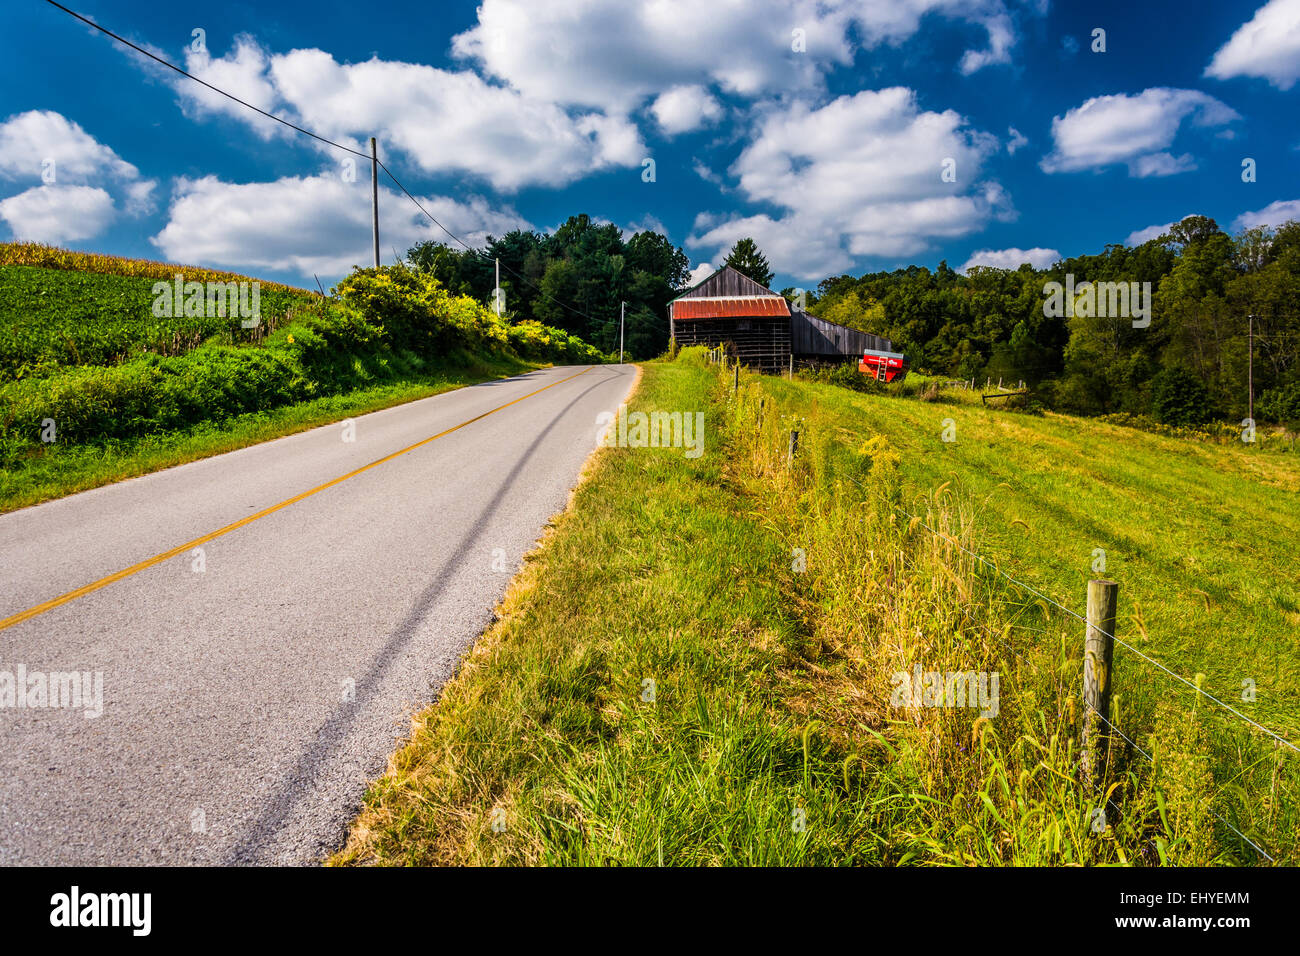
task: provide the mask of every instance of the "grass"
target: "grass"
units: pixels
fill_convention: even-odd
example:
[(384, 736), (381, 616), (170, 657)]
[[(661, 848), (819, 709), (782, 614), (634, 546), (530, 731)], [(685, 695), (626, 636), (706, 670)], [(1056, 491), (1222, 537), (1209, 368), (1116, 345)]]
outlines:
[(0, 514), (45, 501), (230, 451), (487, 380), (518, 374), (537, 365), (501, 357), (478, 360), (466, 365), (435, 366), (419, 376), (409, 376), (343, 393), (167, 432), (129, 439), (77, 445), (53, 445), (13, 466), (0, 470)]
[(600, 352), (564, 331), (529, 322), (510, 325), (469, 297), (451, 295), (431, 277), (399, 267), (355, 271), (339, 283), (336, 298), (327, 300), (293, 287), (261, 282), (262, 322), (249, 330), (232, 316), (154, 317), (152, 283), (183, 272), (186, 280), (245, 280), (231, 273), (68, 251), (32, 243), (0, 244), (0, 513), (472, 383), (556, 362), (603, 362)]
[[(831, 386), (743, 376), (739, 395), (692, 349), (672, 363), (649, 363), (631, 409), (706, 412), (706, 453), (690, 460), (677, 448), (610, 448), (597, 452), (586, 479), (513, 585), (491, 627), (371, 789), (336, 864), (1037, 864), (1235, 864), (1263, 862), (1223, 820), (1262, 844), (1281, 862), (1298, 862), (1297, 764), (1288, 753), (1118, 654), (1116, 719), (1155, 761), (1116, 739), (1093, 787), (1079, 781), (1081, 628), (1029, 597), (953, 545), (979, 551), (1063, 600), (1078, 599), (1096, 546), (1108, 548), (1108, 574), (1121, 581), (1125, 637), (1146, 631), (1138, 646), (1176, 669), (1204, 665), (1222, 683), (1249, 666), (1261, 690), (1252, 715), (1294, 727), (1294, 681), (1285, 646), (1294, 629), (1283, 608), (1255, 607), (1250, 595), (1285, 582), (1287, 529), (1296, 516), (1294, 463), (1188, 445), (1111, 426), (856, 394)], [(915, 706), (892, 699), (899, 675), (922, 669), (1000, 675), (999, 712)], [(1243, 526), (1272, 567), (1260, 567), (1208, 533), (1236, 516), (1185, 506), (1220, 493), (1263, 497), (1241, 508)], [(1185, 625), (1215, 618), (1177, 576), (1187, 554), (1234, 561), (1197, 585), (1233, 626), (1212, 631), (1215, 648), (1182, 636)], [(797, 424), (802, 453), (788, 468), (785, 436)], [(942, 417), (955, 420), (957, 445), (939, 442)], [(1255, 527), (1270, 507), (1281, 515), (1271, 530)], [(942, 537), (898, 514), (912, 510)]]

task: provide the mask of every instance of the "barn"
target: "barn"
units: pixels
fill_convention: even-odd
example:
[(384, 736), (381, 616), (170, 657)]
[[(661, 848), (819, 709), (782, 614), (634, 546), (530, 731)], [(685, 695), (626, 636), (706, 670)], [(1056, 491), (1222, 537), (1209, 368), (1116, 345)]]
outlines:
[(889, 340), (820, 319), (790, 305), (783, 296), (764, 287), (727, 265), (670, 302), (670, 329), (678, 346), (704, 345), (710, 347), (722, 346), (744, 366), (773, 374), (787, 368), (792, 358), (797, 367), (860, 360), (865, 350), (895, 351)]

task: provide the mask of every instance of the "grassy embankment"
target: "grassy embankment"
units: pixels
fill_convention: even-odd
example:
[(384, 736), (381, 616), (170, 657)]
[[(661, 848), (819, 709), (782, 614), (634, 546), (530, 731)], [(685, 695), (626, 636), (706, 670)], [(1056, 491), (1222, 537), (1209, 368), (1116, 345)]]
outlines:
[(506, 325), (475, 301), (451, 296), (422, 278), (399, 269), (363, 270), (343, 280), (334, 299), (275, 283), (260, 282), (260, 324), (248, 330), (236, 315), (155, 316), (153, 284), (182, 273), (186, 282), (254, 281), (234, 274), (145, 261), (70, 252), (31, 244), (0, 244), (0, 512), (160, 469), (547, 363), (601, 361), (594, 349), (562, 332), (531, 323)]
[[(632, 409), (706, 412), (706, 453), (693, 460), (677, 449), (606, 449), (510, 592), (493, 626), (372, 788), (337, 863), (760, 864), (810, 863), (1181, 864), (1264, 862), (1218, 818), (1231, 822), (1283, 862), (1300, 862), (1296, 757), (1119, 649), (1114, 719), (1156, 762), (1118, 741), (1097, 791), (1077, 781), (1082, 627), (966, 556), (954, 539), (1079, 611), (1095, 547), (1107, 550), (1107, 574), (1122, 583), (1120, 637), (1208, 688), (1264, 724), (1296, 729), (1296, 586), (1291, 548), (1300, 518), (1295, 460), (1184, 442), (1085, 421), (851, 393), (833, 386), (743, 376), (738, 399), (694, 349), (674, 363), (650, 363)], [(998, 672), (999, 713), (985, 720), (973, 709), (891, 706), (896, 673), (923, 670)], [(786, 434), (798, 422), (804, 449), (792, 469), (785, 466)], [(1240, 680), (1256, 680), (1257, 701), (1241, 702)], [(944, 418), (954, 419), (957, 442), (940, 441)], [(947, 539), (898, 514), (909, 509)]]

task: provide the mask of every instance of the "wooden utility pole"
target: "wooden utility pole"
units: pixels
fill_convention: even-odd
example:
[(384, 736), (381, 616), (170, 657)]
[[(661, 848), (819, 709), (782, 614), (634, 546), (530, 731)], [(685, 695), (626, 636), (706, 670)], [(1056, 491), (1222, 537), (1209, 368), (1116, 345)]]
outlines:
[(1249, 314), (1248, 333), (1248, 416), (1253, 426), (1253, 321), (1254, 315)]
[(501, 297), (499, 267), (499, 257), (494, 258), (495, 268), (495, 282), (494, 289), (495, 309), (498, 319), (501, 315)]
[(372, 160), (372, 197), (374, 266), (377, 270), (380, 265), (378, 193), (378, 168), (376, 139), (371, 136), (370, 141)]
[(1085, 782), (1092, 783), (1098, 768), (1104, 761), (1112, 685), (1112, 670), (1118, 594), (1118, 583), (1103, 579), (1089, 580), (1083, 670), (1083, 693), (1085, 704), (1082, 745), (1082, 768)]
[(624, 328), (625, 302), (620, 302), (620, 364), (623, 364), (624, 350)]

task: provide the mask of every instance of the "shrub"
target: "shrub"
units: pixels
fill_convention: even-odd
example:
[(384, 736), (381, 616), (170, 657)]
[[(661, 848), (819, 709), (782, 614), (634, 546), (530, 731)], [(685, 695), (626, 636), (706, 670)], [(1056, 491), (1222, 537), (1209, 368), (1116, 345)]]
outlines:
[(1291, 432), (1300, 431), (1300, 380), (1270, 390), (1263, 395), (1258, 404), (1259, 414), (1265, 419), (1282, 424)]
[(1201, 380), (1191, 372), (1179, 366), (1172, 366), (1164, 369), (1152, 378), (1152, 412), (1155, 418), (1163, 424), (1179, 426), (1199, 425), (1208, 422), (1213, 416), (1209, 391)]

